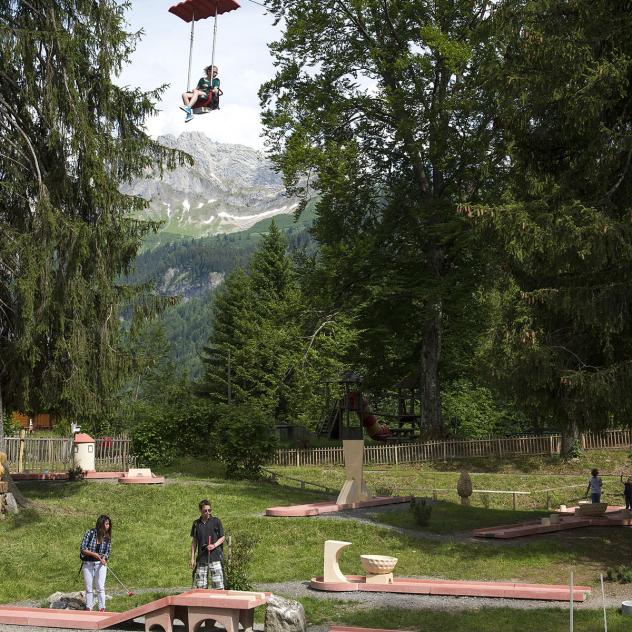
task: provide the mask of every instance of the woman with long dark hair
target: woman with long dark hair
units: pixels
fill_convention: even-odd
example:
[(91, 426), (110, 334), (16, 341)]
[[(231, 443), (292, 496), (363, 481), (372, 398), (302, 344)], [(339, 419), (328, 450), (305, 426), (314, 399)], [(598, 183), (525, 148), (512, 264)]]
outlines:
[(94, 597), (93, 586), (96, 581), (99, 612), (105, 611), (105, 583), (110, 552), (112, 535), (112, 521), (108, 515), (99, 515), (95, 527), (85, 532), (80, 547), (80, 554), (86, 594), (86, 610), (92, 610), (94, 603)]

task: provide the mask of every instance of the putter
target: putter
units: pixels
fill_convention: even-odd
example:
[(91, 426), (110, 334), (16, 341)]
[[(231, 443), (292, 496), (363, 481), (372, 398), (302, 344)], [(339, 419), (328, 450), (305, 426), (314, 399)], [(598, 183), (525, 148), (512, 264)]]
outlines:
[(118, 582), (127, 592), (127, 596), (133, 596), (134, 594), (120, 579), (113, 570), (110, 566), (106, 566)]

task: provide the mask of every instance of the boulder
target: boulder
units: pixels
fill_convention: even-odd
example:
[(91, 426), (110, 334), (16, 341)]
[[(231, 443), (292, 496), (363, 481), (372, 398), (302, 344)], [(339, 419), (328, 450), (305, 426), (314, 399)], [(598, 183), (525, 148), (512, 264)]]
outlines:
[(264, 628), (265, 632), (306, 632), (306, 620), (304, 608), (302, 604), (296, 601), (286, 599), (275, 595), (271, 595), (267, 603)]
[(84, 592), (69, 592), (71, 593), (56, 592), (48, 597), (49, 607), (57, 609), (84, 610), (86, 605)]

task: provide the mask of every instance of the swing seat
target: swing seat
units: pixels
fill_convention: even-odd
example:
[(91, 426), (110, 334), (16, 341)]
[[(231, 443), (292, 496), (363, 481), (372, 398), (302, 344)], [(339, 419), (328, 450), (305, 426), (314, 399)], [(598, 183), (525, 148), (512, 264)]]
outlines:
[(211, 112), (211, 111), (219, 109), (219, 98), (223, 93), (220, 88), (218, 95), (216, 96), (211, 92), (208, 98), (204, 100), (198, 100), (195, 107), (192, 110), (193, 113), (197, 115)]

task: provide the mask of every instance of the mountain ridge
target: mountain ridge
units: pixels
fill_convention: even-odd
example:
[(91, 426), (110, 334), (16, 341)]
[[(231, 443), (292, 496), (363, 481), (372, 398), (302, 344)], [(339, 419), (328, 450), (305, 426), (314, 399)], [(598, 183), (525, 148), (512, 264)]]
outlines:
[(287, 196), (282, 181), (263, 152), (244, 145), (221, 143), (212, 140), (200, 131), (182, 132), (178, 137), (169, 134), (158, 137), (157, 142), (166, 147), (181, 150), (192, 156), (195, 164), (180, 166), (159, 176), (157, 170), (149, 171), (146, 178), (137, 179), (121, 188), (124, 193), (141, 197), (149, 202), (148, 208), (143, 212), (142, 217), (163, 222), (162, 232), (190, 237), (202, 237), (244, 231), (260, 221), (277, 215), (293, 213), (298, 206), (298, 200)]

